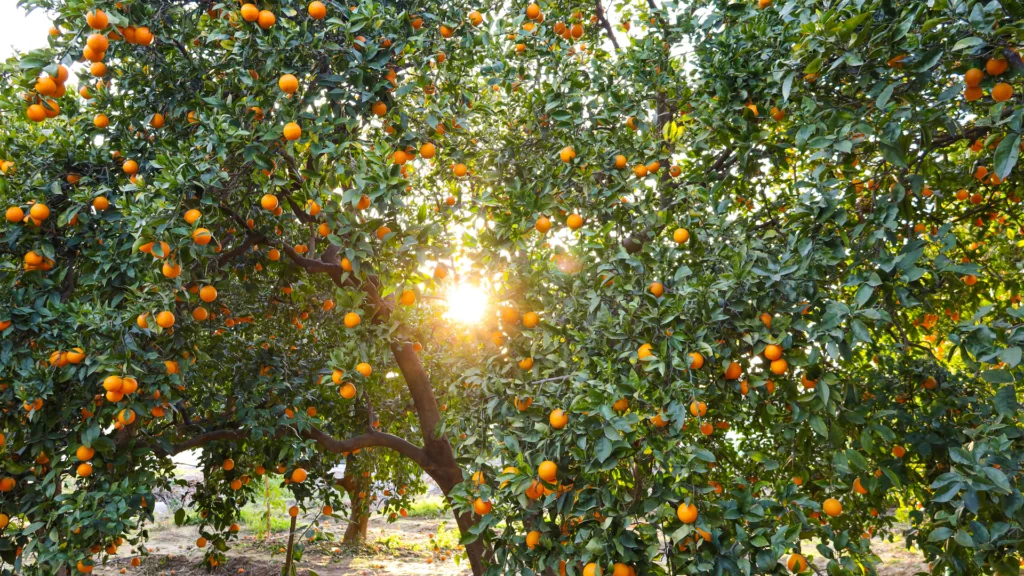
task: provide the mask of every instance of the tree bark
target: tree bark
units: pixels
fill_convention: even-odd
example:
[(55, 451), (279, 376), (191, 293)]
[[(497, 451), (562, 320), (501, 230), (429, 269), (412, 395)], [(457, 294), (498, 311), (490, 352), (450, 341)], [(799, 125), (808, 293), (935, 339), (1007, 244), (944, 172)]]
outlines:
[(357, 545), (363, 543), (367, 538), (369, 516), (366, 499), (361, 499), (357, 497), (353, 501), (350, 516), (350, 520), (345, 532), (343, 540), (343, 545)]

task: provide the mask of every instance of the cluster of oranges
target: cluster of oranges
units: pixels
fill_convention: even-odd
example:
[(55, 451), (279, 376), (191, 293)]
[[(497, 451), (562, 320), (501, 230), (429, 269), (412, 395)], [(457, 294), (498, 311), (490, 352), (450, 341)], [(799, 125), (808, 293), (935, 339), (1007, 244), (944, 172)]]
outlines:
[[(986, 73), (991, 76), (1000, 76), (1008, 70), (1008, 61), (1001, 58), (991, 58), (986, 63), (984, 72), (978, 68), (971, 68), (964, 75), (964, 82), (966, 86), (963, 97), (968, 101), (977, 101), (984, 95), (980, 85), (985, 77)], [(1013, 96), (1013, 88), (1011, 84), (1004, 82), (998, 82), (991, 87), (990, 95), (995, 102), (1005, 102)]]

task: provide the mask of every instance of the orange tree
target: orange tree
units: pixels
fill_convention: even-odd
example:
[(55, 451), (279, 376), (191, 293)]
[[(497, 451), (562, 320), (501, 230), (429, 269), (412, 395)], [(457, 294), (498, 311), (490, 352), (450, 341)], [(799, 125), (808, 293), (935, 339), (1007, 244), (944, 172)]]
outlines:
[[(23, 572), (90, 568), (121, 541), (140, 544), (154, 503), (151, 490), (171, 483), (169, 454), (201, 446), (205, 477), (198, 493), (210, 568), (221, 561), (256, 474), (279, 474), (305, 508), (340, 504), (340, 488), (327, 471), (347, 454), (358, 476), (379, 465), (389, 513), (397, 513), (428, 473), (452, 502), (473, 573), (653, 574), (802, 572), (812, 564), (835, 574), (873, 572), (872, 537), (906, 537), (940, 573), (1016, 572), (1022, 531), (1017, 379), (1021, 355), (1019, 264), (1021, 109), (1017, 92), (1020, 7), (992, 1), (726, 2), (513, 3), (401, 2), (247, 4), (28, 0), (56, 16), (49, 47), (10, 61), (4, 69), (1, 191), (9, 209), (3, 240), (0, 376), (5, 404), (0, 557)], [(910, 528), (895, 528), (896, 509), (906, 509)]]

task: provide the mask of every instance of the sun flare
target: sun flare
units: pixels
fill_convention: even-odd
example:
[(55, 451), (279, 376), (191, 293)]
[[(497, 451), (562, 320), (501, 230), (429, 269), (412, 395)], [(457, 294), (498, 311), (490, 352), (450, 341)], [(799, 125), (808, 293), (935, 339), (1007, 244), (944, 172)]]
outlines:
[(470, 284), (458, 284), (447, 293), (448, 311), (445, 317), (463, 324), (469, 325), (478, 323), (482, 318), (487, 307), (488, 301), (487, 295), (478, 286)]

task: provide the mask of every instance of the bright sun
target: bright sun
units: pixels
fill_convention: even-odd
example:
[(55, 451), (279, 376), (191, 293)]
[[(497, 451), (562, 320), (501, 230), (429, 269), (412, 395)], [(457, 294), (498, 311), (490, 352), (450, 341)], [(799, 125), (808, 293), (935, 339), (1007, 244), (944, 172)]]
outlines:
[(479, 323), (487, 307), (488, 301), (487, 295), (477, 286), (470, 284), (460, 284), (450, 289), (447, 295), (448, 307), (447, 318), (467, 325)]

